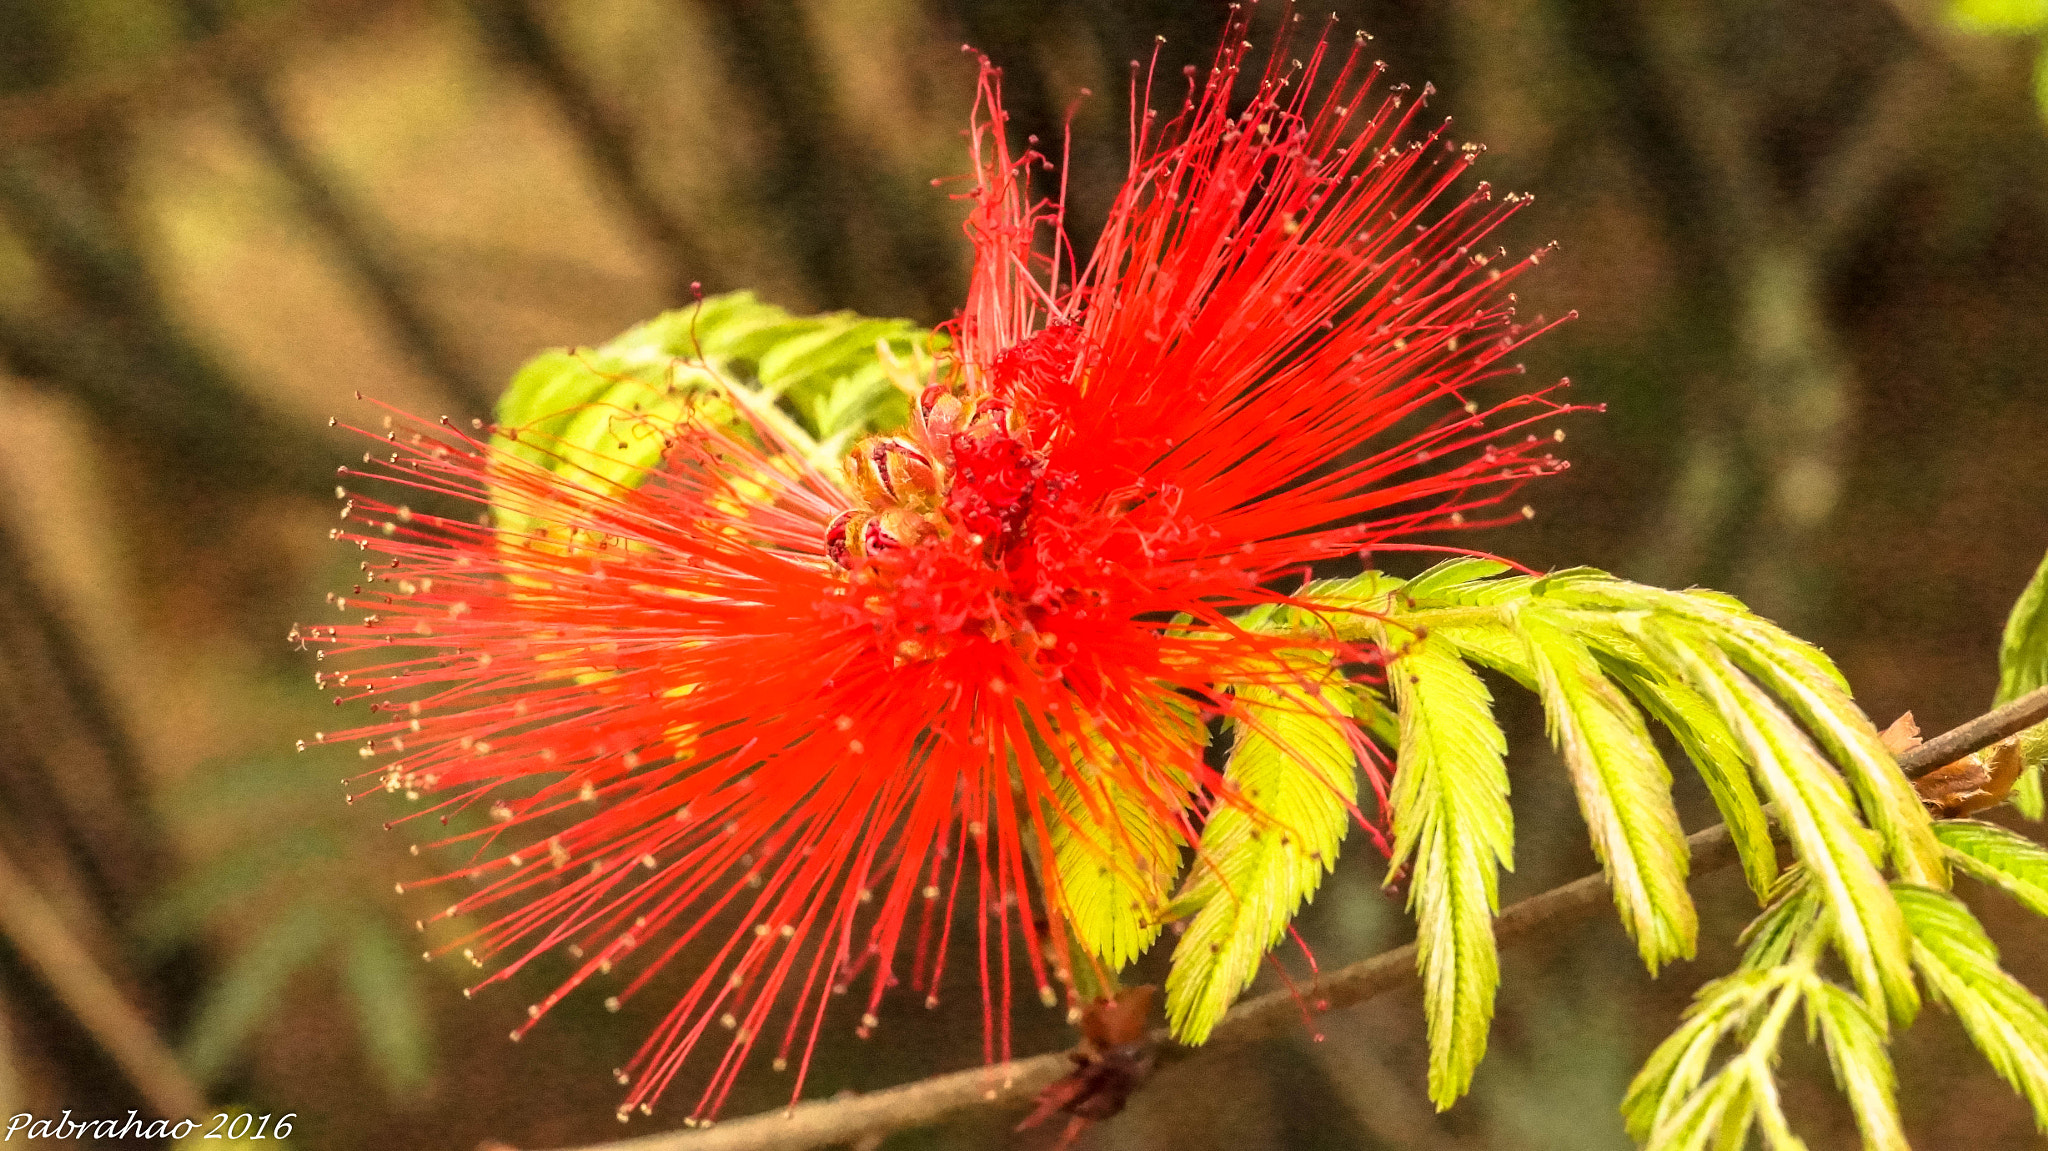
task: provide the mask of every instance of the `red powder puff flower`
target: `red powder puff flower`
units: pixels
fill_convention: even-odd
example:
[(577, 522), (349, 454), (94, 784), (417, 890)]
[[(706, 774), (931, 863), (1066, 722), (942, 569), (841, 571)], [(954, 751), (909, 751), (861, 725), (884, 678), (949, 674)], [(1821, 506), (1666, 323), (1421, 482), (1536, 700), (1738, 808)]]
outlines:
[[(1131, 170), (1087, 266), (1073, 268), (1055, 199), (1033, 198), (1025, 174), (1043, 160), (1008, 149), (996, 70), (984, 63), (973, 130), (972, 287), (936, 369), (917, 386), (907, 427), (856, 444), (838, 476), (814, 467), (771, 419), (735, 419), (723, 398), (638, 430), (665, 437), (664, 455), (644, 476), (512, 427), (490, 442), (447, 428), (392, 432), (384, 470), (404, 484), (488, 505), (494, 528), (353, 496), (341, 536), (379, 557), (347, 607), (368, 611), (360, 623), (303, 630), (326, 654), (389, 653), (333, 680), (383, 721), (336, 737), (359, 743), (385, 788), (433, 798), (427, 813), (488, 812), (491, 820), (447, 840), (471, 852), (447, 913), (487, 924), (451, 945), (503, 980), (553, 947), (582, 958), (575, 975), (531, 1007), (515, 1035), (600, 971), (628, 976), (613, 1002), (637, 995), (678, 955), (676, 1003), (624, 1071), (628, 1107), (648, 1108), (696, 1053), (708, 1063), (694, 1119), (713, 1115), (748, 1056), (806, 1063), (836, 993), (860, 984), (863, 1034), (885, 989), (905, 980), (934, 1003), (947, 953), (966, 948), (981, 969), (987, 1057), (1008, 1057), (1012, 967), (1020, 960), (1047, 1003), (1068, 956), (1118, 967), (1149, 939), (1080, 938), (1048, 844), (1060, 828), (1082, 826), (1105, 868), (1174, 870), (1218, 803), (1257, 807), (1204, 762), (1205, 726), (1241, 716), (1227, 685), (1286, 685), (1289, 651), (1323, 640), (1257, 634), (1232, 621), (1244, 608), (1281, 603), (1309, 566), (1462, 522), (1523, 480), (1561, 468), (1520, 429), (1559, 410), (1539, 393), (1484, 407), (1478, 396), (1528, 334), (1514, 322), (1507, 285), (1527, 265), (1478, 245), (1517, 205), (1484, 187), (1443, 202), (1475, 155), (1415, 126), (1418, 102), (1368, 92), (1381, 67), (1319, 41), (1301, 62), (1277, 50), (1261, 76), (1243, 76), (1245, 18), (1234, 17), (1213, 68), (1191, 70), (1178, 114), (1159, 118), (1135, 83)], [(1384, 799), (1364, 739), (1343, 722)]]

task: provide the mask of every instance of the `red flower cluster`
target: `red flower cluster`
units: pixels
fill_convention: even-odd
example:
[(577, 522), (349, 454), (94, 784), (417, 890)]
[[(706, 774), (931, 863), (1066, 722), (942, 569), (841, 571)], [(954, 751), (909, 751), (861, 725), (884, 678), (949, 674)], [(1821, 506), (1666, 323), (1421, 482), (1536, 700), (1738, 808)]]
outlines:
[(1224, 685), (1275, 681), (1282, 641), (1233, 624), (1241, 609), (1277, 602), (1309, 566), (1462, 522), (1525, 479), (1561, 468), (1525, 426), (1559, 410), (1539, 392), (1484, 408), (1478, 391), (1524, 338), (1504, 289), (1530, 263), (1478, 245), (1516, 207), (1484, 187), (1440, 204), (1474, 155), (1414, 126), (1419, 102), (1368, 94), (1380, 68), (1327, 43), (1247, 75), (1241, 16), (1206, 74), (1191, 68), (1179, 113), (1162, 120), (1135, 86), (1131, 171), (1087, 266), (1072, 267), (1055, 199), (1033, 199), (1025, 174), (1043, 160), (1008, 150), (996, 71), (984, 63), (974, 131), (973, 285), (938, 368), (916, 395), (908, 428), (858, 444), (839, 478), (819, 472), (767, 427), (702, 416), (633, 431), (665, 437), (663, 461), (636, 484), (615, 483), (529, 435), (520, 453), (447, 427), (391, 431), (380, 475), (494, 508), (493, 528), (353, 495), (340, 536), (377, 556), (342, 606), (365, 616), (296, 633), (356, 666), (325, 678), (380, 719), (343, 735), (426, 815), (489, 814), (437, 845), (469, 852), (445, 915), (485, 925), (449, 944), (503, 980), (549, 948), (582, 957), (575, 975), (530, 1008), (517, 1036), (586, 979), (620, 972), (613, 1004), (641, 993), (673, 958), (684, 973), (674, 1006), (626, 1069), (627, 1106), (649, 1107), (697, 1051), (712, 1061), (693, 1119), (716, 1112), (743, 1060), (764, 1044), (777, 1067), (807, 1062), (834, 994), (862, 983), (864, 1033), (886, 988), (905, 980), (934, 1003), (948, 950), (971, 948), (981, 969), (988, 1057), (1007, 1057), (1012, 964), (1019, 956), (1047, 1002), (1068, 944), (1064, 898), (1045, 843), (1055, 822), (1141, 803), (1198, 852), (1204, 814), (1230, 797), (1204, 759), (1204, 724), (1237, 714)]

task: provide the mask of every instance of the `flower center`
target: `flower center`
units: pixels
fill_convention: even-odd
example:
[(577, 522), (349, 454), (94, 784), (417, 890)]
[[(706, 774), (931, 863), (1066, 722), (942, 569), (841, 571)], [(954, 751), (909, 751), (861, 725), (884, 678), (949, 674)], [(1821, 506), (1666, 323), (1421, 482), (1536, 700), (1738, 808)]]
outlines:
[(1001, 398), (964, 399), (943, 385), (934, 385), (919, 396), (917, 417), (907, 435), (873, 436), (859, 443), (843, 464), (857, 506), (839, 514), (827, 529), (825, 543), (829, 558), (848, 571), (902, 566), (891, 561), (927, 542), (938, 542), (966, 554), (977, 553), (995, 567), (1020, 538), (1045, 471), (1043, 456), (1035, 447), (1023, 409)]

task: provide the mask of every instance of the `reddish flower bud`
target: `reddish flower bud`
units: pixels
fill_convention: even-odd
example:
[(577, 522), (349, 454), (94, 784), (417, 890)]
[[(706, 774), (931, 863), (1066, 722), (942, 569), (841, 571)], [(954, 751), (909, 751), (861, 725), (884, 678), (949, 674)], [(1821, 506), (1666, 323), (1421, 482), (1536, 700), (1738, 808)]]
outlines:
[(840, 513), (832, 520), (824, 535), (824, 544), (827, 557), (835, 564), (843, 568), (851, 566), (851, 540), (858, 537), (852, 534), (856, 527), (856, 521), (865, 518), (866, 513), (849, 510)]

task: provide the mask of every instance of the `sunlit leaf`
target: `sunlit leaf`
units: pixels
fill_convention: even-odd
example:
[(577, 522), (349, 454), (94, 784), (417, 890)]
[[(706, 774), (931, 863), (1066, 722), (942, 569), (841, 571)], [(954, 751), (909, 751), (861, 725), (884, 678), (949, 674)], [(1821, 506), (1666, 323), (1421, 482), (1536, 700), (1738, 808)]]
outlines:
[(1719, 1146), (1718, 1139), (1747, 1129), (1756, 1112), (1752, 1081), (1737, 1068), (1724, 1067), (1708, 1077), (1720, 1044), (1754, 1030), (1755, 1024), (1786, 996), (1797, 996), (1799, 973), (1784, 967), (1760, 971), (1743, 970), (1704, 985), (1678, 1028), (1658, 1046), (1630, 1086), (1621, 1108), (1629, 1133), (1647, 1148), (1672, 1149)]
[(1491, 715), (1491, 697), (1481, 680), (1445, 645), (1401, 637), (1388, 640), (1387, 650), (1400, 653), (1388, 663), (1387, 675), (1401, 721), (1398, 765), (1391, 793), (1395, 835), (1390, 877), (1405, 864), (1413, 866), (1409, 902), (1415, 916), (1431, 1051), (1430, 1096), (1441, 1110), (1463, 1095), (1485, 1051), (1499, 973), (1493, 929), (1499, 868), (1512, 866), (1513, 829), (1504, 763), (1505, 739)]
[(1457, 557), (1438, 563), (1406, 583), (1405, 592), (1411, 601), (1419, 605), (1465, 602), (1462, 593), (1477, 587), (1489, 589), (1489, 600), (1500, 594), (1519, 594), (1519, 587), (1506, 587), (1511, 581), (1499, 581), (1492, 578), (1510, 569), (1509, 565), (1501, 561), (1475, 557)]
[(1203, 830), (1201, 855), (1177, 904), (1201, 903), (1175, 950), (1166, 986), (1168, 1019), (1177, 1039), (1200, 1044), (1233, 1000), (1255, 978), (1261, 958), (1283, 937), (1289, 922), (1334, 865), (1357, 795), (1356, 766), (1358, 740), (1351, 718), (1359, 706), (1349, 686), (1333, 668), (1299, 668), (1300, 683), (1241, 687), (1234, 693), (1247, 714), (1233, 725), (1234, 741), (1225, 775), (1244, 802), (1219, 805)]
[(1723, 597), (1673, 592), (1617, 581), (1580, 578), (1559, 594), (1576, 602), (1639, 607), (1675, 621), (1692, 623), (1750, 677), (1787, 705), (1826, 748), (1856, 791), (1864, 815), (1883, 837), (1892, 862), (1906, 879), (1932, 886), (1947, 885), (1941, 853), (1929, 829), (1929, 816), (1867, 718), (1854, 702), (1839, 669), (1819, 649), (1732, 605)]
[(1846, 990), (1826, 981), (1816, 980), (1807, 991), (1805, 1001), (1810, 1027), (1817, 1030), (1827, 1052), (1836, 1083), (1848, 1099), (1866, 1150), (1873, 1151), (1904, 1151), (1908, 1146), (1902, 1129), (1896, 1101), (1896, 1081), (1883, 1030), (1873, 1018), (1864, 1002)]
[[(2003, 704), (2048, 683), (2048, 556), (2043, 560), (2015, 603), (2004, 628), (2000, 653), (2000, 680), (1994, 703)], [(2048, 725), (2037, 725), (2030, 739), (2022, 739), (2022, 752), (2027, 764), (2011, 796), (2012, 805), (2027, 819), (2039, 820), (2044, 816), (2043, 759), (2048, 757)], [(2048, 110), (2048, 51), (2044, 51), (2037, 66), (2037, 76), (2042, 86), (2042, 106)]]
[(1767, 816), (1737, 742), (1704, 698), (1688, 686), (1653, 669), (1616, 669), (1615, 678), (1674, 736), (1706, 784), (1736, 846), (1746, 879), (1760, 899), (1767, 897), (1779, 873), (1778, 857)]
[(1954, 1013), (1975, 1045), (2000, 1077), (2028, 1100), (2041, 1131), (2048, 1132), (2048, 1007), (1999, 966), (1997, 949), (1967, 908), (1952, 896), (1922, 889), (1900, 888), (1898, 898), (1914, 938), (1914, 962), (1934, 998)]
[(1818, 928), (1825, 906), (1810, 871), (1796, 864), (1786, 869), (1773, 886), (1766, 906), (1744, 931), (1737, 942), (1745, 948), (1740, 967), (1747, 970), (1762, 971), (1783, 966), (1790, 962), (1795, 949)]
[(1836, 944), (1859, 990), (1874, 1007), (1909, 1019), (1917, 1004), (1903, 923), (1877, 866), (1877, 837), (1858, 821), (1848, 786), (1800, 730), (1728, 657), (1700, 636), (1636, 623), (1631, 630), (1647, 651), (1660, 654), (1713, 706), (1742, 745), (1800, 860), (1813, 872), (1831, 912)]
[(2003, 704), (2048, 683), (2048, 556), (2044, 558), (2011, 610), (2003, 632), (1999, 659), (2000, 677), (1995, 703)]
[[(596, 348), (548, 351), (522, 366), (499, 401), (494, 442), (525, 462), (556, 473), (584, 490), (605, 494), (638, 486), (666, 451), (667, 437), (686, 413), (713, 425), (738, 426), (745, 415), (774, 427), (785, 439), (835, 458), (850, 437), (872, 428), (900, 425), (907, 415), (907, 393), (891, 382), (891, 367), (877, 350), (878, 342), (915, 377), (929, 368), (933, 337), (908, 321), (870, 319), (843, 312), (797, 318), (742, 291), (663, 314)], [(495, 500), (500, 527), (523, 531), (532, 520), (528, 512)]]
[(2003, 827), (1972, 820), (1943, 820), (1934, 829), (1957, 867), (1975, 878), (2000, 888), (2039, 915), (2048, 916), (2048, 848)]
[(1596, 853), (1604, 865), (1619, 913), (1651, 971), (1672, 958), (1690, 958), (1696, 945), (1697, 915), (1685, 886), (1689, 853), (1671, 793), (1671, 777), (1637, 710), (1606, 676), (1585, 644), (1536, 613), (1527, 613), (1520, 630), (1543, 698), (1549, 731), (1569, 768)]
[[(1145, 795), (1127, 783), (1146, 774), (1140, 765), (1112, 765), (1105, 758), (1119, 754), (1109, 741), (1084, 738), (1068, 741), (1066, 763), (1048, 771), (1059, 810), (1048, 821), (1062, 908), (1081, 948), (1117, 972), (1147, 950), (1162, 929), (1159, 913), (1178, 874), (1184, 837), (1178, 807), (1178, 786)], [(1198, 724), (1188, 723), (1189, 739), (1198, 744), (1204, 735)]]
[(1949, 0), (1945, 13), (1946, 19), (1954, 25), (1971, 31), (2026, 32), (2048, 29), (2048, 0)]

